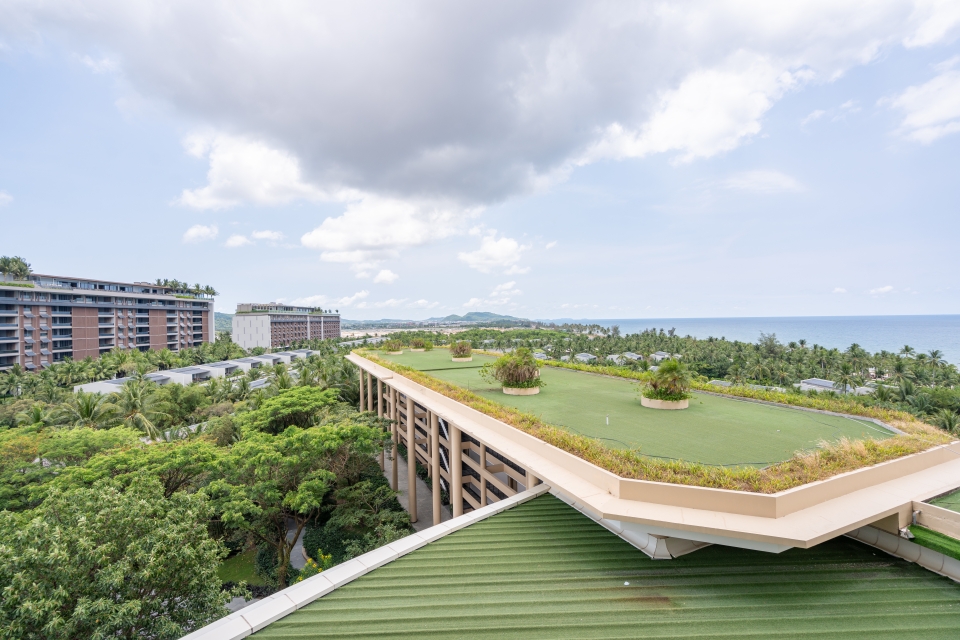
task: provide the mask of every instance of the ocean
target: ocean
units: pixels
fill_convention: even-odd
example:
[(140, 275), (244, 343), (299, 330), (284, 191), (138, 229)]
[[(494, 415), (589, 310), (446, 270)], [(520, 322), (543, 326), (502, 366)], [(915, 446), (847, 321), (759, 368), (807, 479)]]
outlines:
[(921, 353), (938, 348), (949, 363), (960, 364), (960, 315), (866, 316), (703, 318), (574, 320), (586, 324), (597, 324), (607, 327), (618, 325), (622, 334), (637, 333), (649, 328), (675, 329), (679, 336), (691, 335), (698, 338), (716, 337), (755, 343), (762, 333), (774, 333), (782, 343), (806, 339), (808, 347), (814, 344), (844, 350), (854, 342), (870, 352), (885, 350), (896, 353), (906, 344)]

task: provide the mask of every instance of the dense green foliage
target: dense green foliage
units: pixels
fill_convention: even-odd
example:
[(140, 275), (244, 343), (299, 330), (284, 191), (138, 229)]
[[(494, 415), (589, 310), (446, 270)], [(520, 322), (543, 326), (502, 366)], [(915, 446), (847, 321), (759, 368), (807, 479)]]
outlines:
[[(385, 440), (385, 422), (373, 414), (356, 412), (359, 397), (357, 369), (329, 346), (326, 353), (283, 365), (189, 386), (152, 384), (136, 368), (115, 394), (69, 393), (51, 375), (19, 374), (15, 396), (0, 406), (0, 515), (4, 528), (0, 535), (0, 581), (16, 573), (16, 590), (0, 592), (0, 608), (14, 629), (3, 637), (176, 637), (222, 614), (226, 594), (216, 571), (227, 550), (249, 560), (261, 549), (272, 589), (285, 585), (297, 574), (288, 566), (293, 543), (309, 523), (334, 513), (359, 535), (351, 550), (372, 548), (409, 531), (405, 512), (390, 520), (396, 527), (369, 525), (379, 517), (383, 500), (397, 502), (392, 491), (368, 501), (369, 469)], [(87, 525), (74, 527), (76, 537), (64, 536), (50, 521), (54, 517), (99, 524), (104, 529), (95, 534)], [(103, 573), (87, 585), (78, 577), (82, 571)], [(119, 504), (137, 521), (134, 526), (118, 516)], [(232, 566), (232, 574), (250, 573), (254, 567)], [(14, 545), (7, 540), (13, 530), (24, 532)], [(251, 391), (251, 382), (266, 379), (267, 385)], [(22, 554), (36, 564), (23, 570)], [(67, 499), (77, 504), (74, 511), (63, 510)], [(124, 531), (114, 531), (105, 525), (115, 521)], [(99, 546), (82, 550), (84, 539)], [(145, 558), (155, 558), (155, 566), (144, 566)], [(189, 531), (191, 543), (177, 542)], [(71, 566), (54, 571), (55, 561)], [(36, 577), (44, 565), (50, 576)], [(336, 510), (341, 501), (354, 507)], [(106, 602), (111, 584), (113, 603)], [(163, 541), (169, 549), (156, 550)]]
[(5, 585), (0, 602), (0, 624), (6, 638), (177, 638), (223, 615), (223, 607), (232, 594), (222, 591), (216, 569), (226, 550), (208, 535), (206, 525), (211, 512), (204, 496), (180, 492), (166, 498), (158, 481), (145, 478), (122, 491), (106, 481), (89, 488), (55, 489), (37, 510), (20, 516), (0, 511), (0, 584)]
[(25, 280), (32, 271), (30, 264), (26, 262), (22, 257), (16, 256), (11, 257), (7, 256), (0, 256), (0, 273), (4, 278), (11, 277), (16, 280)]

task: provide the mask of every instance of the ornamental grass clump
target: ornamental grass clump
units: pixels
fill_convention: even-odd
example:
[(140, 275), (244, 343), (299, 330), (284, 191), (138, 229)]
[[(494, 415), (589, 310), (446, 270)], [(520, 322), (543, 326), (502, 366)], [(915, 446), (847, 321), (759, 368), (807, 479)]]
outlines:
[(450, 349), (451, 356), (455, 358), (466, 358), (472, 355), (471, 343), (467, 341), (458, 341), (451, 346)]
[(657, 370), (646, 374), (644, 380), (641, 384), (641, 392), (643, 396), (649, 399), (675, 402), (685, 400), (690, 398), (689, 390), (692, 382), (692, 375), (689, 369), (677, 359), (667, 359), (660, 364)]
[(522, 347), (510, 353), (505, 354), (492, 363), (485, 364), (480, 371), (480, 375), (485, 379), (501, 383), (503, 387), (520, 389), (542, 387), (544, 384), (540, 378), (539, 363), (528, 348)]

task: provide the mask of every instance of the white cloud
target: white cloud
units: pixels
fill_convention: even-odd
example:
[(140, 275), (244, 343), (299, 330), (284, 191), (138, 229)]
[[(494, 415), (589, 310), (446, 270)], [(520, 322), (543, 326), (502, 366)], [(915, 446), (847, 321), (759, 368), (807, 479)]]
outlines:
[(0, 191), (0, 206), (4, 206), (8, 204), (13, 201), (13, 197), (4, 191)]
[(303, 180), (299, 160), (290, 153), (254, 139), (220, 133), (196, 133), (183, 140), (188, 153), (198, 158), (209, 159), (208, 184), (202, 188), (184, 190), (178, 200), (180, 204), (197, 209), (225, 209), (245, 203), (265, 205), (279, 205), (302, 199), (317, 201), (328, 198), (328, 194)]
[(494, 287), (489, 296), (485, 298), (473, 297), (463, 305), (466, 308), (497, 307), (507, 305), (513, 303), (513, 298), (522, 294), (520, 290), (516, 288), (516, 281), (510, 281), (501, 284)]
[(251, 237), (256, 240), (266, 240), (274, 242), (279, 242), (284, 238), (284, 234), (278, 231), (264, 230), (262, 231), (254, 231), (251, 233)]
[(909, 87), (902, 93), (892, 99), (880, 102), (887, 102), (894, 108), (904, 112), (904, 118), (898, 131), (907, 138), (924, 144), (928, 144), (946, 135), (960, 132), (960, 70), (953, 68), (958, 59), (953, 58), (944, 65), (940, 65), (941, 73), (924, 84)]
[(818, 109), (813, 111), (809, 114), (801, 121), (801, 125), (806, 125), (821, 118), (822, 116), (826, 114), (825, 110)]
[(408, 299), (389, 299), (387, 300), (373, 303), (373, 306), (377, 308), (392, 308), (397, 307), (403, 304)]
[(252, 241), (243, 235), (236, 234), (231, 236), (226, 240), (225, 246), (232, 248), (236, 248), (251, 244), (252, 244)]
[(406, 305), (410, 308), (418, 308), (431, 309), (436, 307), (440, 304), (437, 302), (430, 302), (425, 299), (421, 299)]
[[(29, 50), (65, 48), (82, 57), (89, 51), (109, 51), (108, 60), (119, 60), (129, 91), (188, 120), (222, 128), (213, 133), (190, 136), (188, 148), (210, 163), (207, 185), (184, 190), (179, 201), (192, 208), (217, 209), (245, 203), (276, 205), (298, 200), (352, 202), (342, 191), (406, 203), (447, 202), (460, 211), (525, 194), (564, 178), (573, 166), (594, 160), (666, 153), (679, 162), (725, 153), (762, 133), (765, 113), (786, 94), (814, 82), (829, 82), (895, 48), (948, 42), (955, 36), (960, 17), (957, 0), (734, 2), (569, 3), (542, 12), (511, 3), (332, 4), (293, 0), (281, 11), (243, 0), (230, 3), (166, 3), (162, 9), (127, 0), (89, 0), (81, 4), (12, 0), (4, 5), (3, 42)], [(383, 244), (373, 228), (381, 216), (366, 209), (332, 219), (360, 229), (361, 246), (324, 252), (402, 250), (412, 239)], [(330, 224), (319, 235), (337, 235), (337, 224)], [(89, 58), (93, 68), (113, 64)], [(317, 245), (338, 243), (314, 237)]]
[(790, 71), (785, 64), (766, 55), (736, 51), (719, 67), (694, 70), (685, 77), (677, 88), (660, 93), (657, 109), (640, 128), (630, 129), (617, 122), (609, 126), (603, 139), (590, 150), (585, 159), (642, 157), (654, 153), (679, 152), (676, 160), (683, 162), (710, 157), (737, 147), (743, 140), (759, 133), (761, 129), (761, 118), (784, 93), (811, 76), (807, 70)]
[(394, 256), (401, 249), (417, 246), (448, 237), (462, 231), (463, 221), (480, 213), (480, 208), (463, 208), (452, 202), (413, 200), (408, 201), (369, 195), (350, 194), (359, 199), (349, 203), (341, 216), (328, 218), (318, 227), (302, 236), (301, 241), (304, 246), (321, 251), (321, 259), (331, 262), (355, 263), (363, 273), (374, 268), (379, 260)]
[(88, 55), (85, 55), (80, 58), (81, 63), (88, 67), (96, 74), (112, 73), (119, 70), (120, 66), (117, 61), (106, 56), (99, 59), (95, 59)]
[(774, 170), (751, 170), (735, 174), (720, 182), (722, 187), (733, 190), (761, 193), (794, 192), (802, 191), (802, 185), (792, 177)]
[(557, 241), (551, 241), (545, 245), (545, 249), (549, 250), (550, 249), (551, 249), (557, 245)]
[(869, 292), (869, 294), (876, 295), (885, 294), (893, 291), (893, 286), (888, 285), (872, 289)]
[(207, 226), (198, 224), (189, 228), (183, 235), (182, 242), (187, 243), (196, 243), (215, 239), (218, 234), (218, 228), (215, 224)]
[(332, 307), (337, 308), (355, 306), (360, 307), (361, 305), (357, 303), (368, 297), (369, 291), (363, 290), (352, 295), (333, 299), (321, 294), (293, 299), (290, 303), (294, 305), (325, 307)]
[(458, 258), (472, 268), (484, 273), (489, 273), (496, 269), (502, 269), (507, 273), (522, 273), (526, 271), (518, 268), (517, 264), (521, 258), (523, 251), (530, 249), (530, 245), (522, 245), (514, 239), (505, 237), (496, 238), (496, 230), (490, 230), (481, 240), (480, 248), (472, 252), (458, 252)]
[(387, 269), (383, 269), (374, 277), (373, 282), (376, 283), (383, 283), (388, 284), (392, 283), (400, 277), (397, 274)]
[(848, 293), (846, 289), (841, 287), (837, 287), (833, 289), (832, 293), (837, 294), (843, 294)]

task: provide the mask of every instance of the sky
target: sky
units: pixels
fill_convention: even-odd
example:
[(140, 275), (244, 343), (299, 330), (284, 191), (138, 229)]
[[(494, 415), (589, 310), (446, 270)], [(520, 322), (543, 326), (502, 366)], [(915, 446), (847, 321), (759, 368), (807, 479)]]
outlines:
[(300, 2), (91, 0), (75, 2), (5, 0), (0, 6), (0, 255), (23, 255), (39, 273), (128, 281), (171, 278), (215, 286), (218, 310), (232, 312), (237, 302), (287, 302), (336, 309), (349, 319), (422, 318), (482, 310), (531, 318), (647, 318), (960, 313), (957, 240), (960, 236), (960, 3), (952, 1), (662, 2)]

